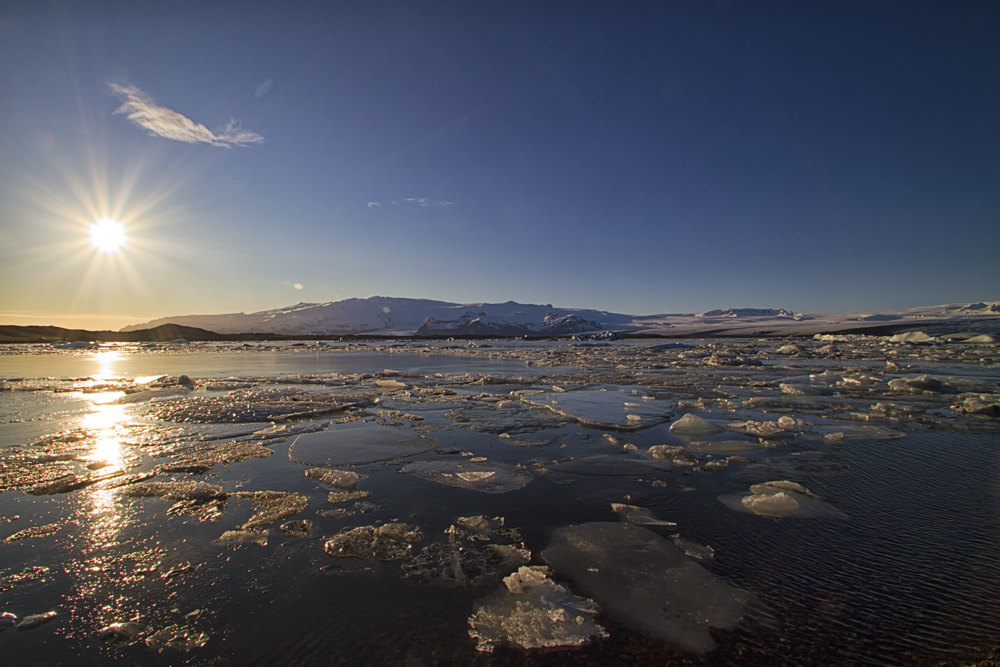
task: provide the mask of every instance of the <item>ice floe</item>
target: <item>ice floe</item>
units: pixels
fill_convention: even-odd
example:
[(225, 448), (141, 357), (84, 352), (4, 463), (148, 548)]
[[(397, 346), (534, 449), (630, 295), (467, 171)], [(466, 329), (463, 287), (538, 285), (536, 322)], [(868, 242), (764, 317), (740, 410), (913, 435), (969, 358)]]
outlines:
[(579, 646), (595, 638), (607, 636), (605, 630), (592, 618), (601, 609), (591, 600), (574, 595), (548, 577), (549, 569), (543, 566), (522, 566), (519, 570), (504, 579), (505, 587), (476, 602), (474, 612), (469, 619), (469, 635), (475, 640), (479, 651), (492, 652), (497, 644), (512, 643), (526, 649)]
[(725, 426), (708, 420), (693, 414), (688, 413), (670, 425), (670, 432), (681, 438), (703, 438), (715, 434), (724, 432), (727, 430)]
[(667, 421), (673, 413), (674, 403), (665, 400), (643, 401), (637, 390), (607, 387), (602, 389), (586, 389), (556, 393), (545, 393), (522, 396), (521, 402), (528, 405), (546, 408), (586, 426), (620, 430), (641, 430)]
[(504, 493), (522, 488), (532, 480), (532, 475), (521, 468), (508, 464), (492, 462), (484, 463), (437, 461), (415, 461), (403, 467), (401, 471), (441, 484), (460, 487), (493, 494)]
[(788, 480), (775, 480), (754, 484), (750, 488), (751, 494), (746, 496), (724, 495), (719, 497), (720, 502), (732, 509), (743, 512), (750, 512), (759, 516), (773, 518), (833, 518), (844, 519), (848, 517), (833, 505), (819, 498), (800, 483)]
[(597, 522), (568, 527), (556, 530), (549, 547), (540, 554), (556, 572), (571, 579), (575, 590), (594, 599), (606, 613), (641, 631), (699, 653), (710, 651), (715, 645), (708, 628), (730, 628), (741, 620), (744, 606), (753, 598), (752, 594), (731, 586), (708, 572), (670, 542), (647, 529), (624, 523)]
[(370, 559), (387, 562), (401, 560), (409, 554), (412, 544), (424, 538), (419, 527), (400, 523), (388, 523), (378, 526), (364, 526), (348, 529), (326, 540), (324, 550), (330, 557), (339, 558)]
[(415, 455), (434, 449), (441, 442), (415, 433), (404, 427), (381, 426), (357, 422), (332, 426), (326, 430), (298, 436), (289, 448), (288, 456), (292, 461), (304, 465), (329, 467), (358, 465), (391, 460)]

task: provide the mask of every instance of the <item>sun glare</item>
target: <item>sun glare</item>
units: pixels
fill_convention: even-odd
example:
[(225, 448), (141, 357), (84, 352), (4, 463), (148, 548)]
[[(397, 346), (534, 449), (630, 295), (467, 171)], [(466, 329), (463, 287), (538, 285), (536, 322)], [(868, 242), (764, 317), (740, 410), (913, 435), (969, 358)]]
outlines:
[(118, 252), (125, 244), (127, 240), (124, 225), (112, 218), (105, 217), (99, 219), (89, 227), (89, 232), (90, 242), (100, 253), (111, 253)]

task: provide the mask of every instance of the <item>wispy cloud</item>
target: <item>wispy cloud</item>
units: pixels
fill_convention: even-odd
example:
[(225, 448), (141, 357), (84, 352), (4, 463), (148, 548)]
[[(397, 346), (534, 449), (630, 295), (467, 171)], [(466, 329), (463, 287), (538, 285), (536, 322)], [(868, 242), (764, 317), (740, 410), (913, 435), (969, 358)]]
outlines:
[(425, 198), (407, 198), (402, 201), (408, 204), (421, 206), (422, 207), (446, 207), (456, 205), (456, 202), (434, 200)]
[(265, 140), (261, 135), (241, 129), (239, 122), (231, 119), (219, 132), (213, 132), (203, 125), (195, 122), (183, 115), (168, 108), (157, 105), (150, 96), (135, 86), (108, 83), (110, 90), (122, 99), (124, 103), (113, 113), (126, 115), (127, 120), (144, 129), (151, 135), (188, 143), (204, 143), (214, 146), (227, 148), (261, 143)]
[(382, 206), (382, 202), (377, 202), (373, 201), (367, 203), (367, 207), (374, 209), (374, 208), (378, 208)]

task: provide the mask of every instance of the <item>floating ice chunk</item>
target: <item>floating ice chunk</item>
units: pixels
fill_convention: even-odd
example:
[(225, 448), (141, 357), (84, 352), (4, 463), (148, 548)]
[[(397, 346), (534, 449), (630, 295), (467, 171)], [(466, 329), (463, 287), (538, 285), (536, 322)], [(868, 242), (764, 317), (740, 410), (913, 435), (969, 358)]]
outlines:
[(952, 410), (961, 414), (968, 414), (981, 415), (991, 417), (1000, 417), (1000, 397), (991, 395), (982, 395), (978, 397), (968, 397), (962, 402), (951, 406)]
[(524, 648), (567, 647), (580, 646), (594, 637), (605, 637), (607, 632), (591, 618), (600, 610), (593, 601), (576, 596), (547, 577), (548, 568), (536, 566), (524, 566), (504, 580), (506, 587), (477, 602), (473, 615), (469, 618), (470, 636), (477, 641), (477, 650), (491, 653), (496, 645), (506, 642), (514, 643)]
[(348, 490), (355, 488), (360, 478), (359, 474), (355, 472), (342, 470), (318, 468), (314, 468), (305, 471), (305, 476), (331, 486), (337, 489)]
[(186, 651), (204, 646), (209, 638), (208, 634), (203, 632), (198, 633), (191, 629), (179, 626), (175, 624), (166, 627), (156, 632), (146, 639), (147, 646), (161, 651), (165, 648), (171, 648)]
[(521, 400), (523, 404), (546, 408), (586, 426), (624, 430), (639, 430), (661, 423), (669, 419), (673, 412), (673, 403), (665, 400), (635, 402), (637, 397), (631, 393), (631, 389), (624, 390), (613, 387), (602, 389), (586, 389), (561, 393), (545, 393), (522, 396)]
[(792, 344), (788, 344), (778, 348), (775, 352), (782, 355), (791, 355), (802, 354), (803, 350), (798, 345)]
[(743, 606), (753, 598), (752, 594), (730, 586), (694, 562), (675, 546), (647, 529), (623, 523), (605, 523), (601, 522), (563, 528), (556, 531), (550, 545), (541, 555), (555, 571), (570, 578), (580, 592), (592, 598), (608, 613), (646, 633), (678, 644), (692, 651), (707, 652), (715, 645), (708, 628), (729, 628), (741, 619)]
[(18, 621), (17, 617), (14, 613), (5, 612), (0, 614), (0, 633), (7, 628), (15, 625)]
[(51, 535), (58, 531), (62, 525), (58, 523), (53, 523), (40, 526), (34, 526), (14, 533), (3, 540), (4, 543), (10, 543), (26, 539)]
[(280, 529), (293, 537), (305, 537), (312, 530), (313, 522), (307, 519), (290, 521), (280, 524)]
[(121, 492), (126, 497), (157, 497), (162, 499), (175, 501), (186, 500), (207, 501), (218, 498), (225, 500), (226, 496), (221, 487), (203, 482), (187, 481), (152, 481), (133, 484), (123, 488)]
[(521, 537), (520, 531), (502, 529), (503, 519), (499, 517), (493, 520), (480, 516), (458, 519), (459, 525), (471, 525), (478, 535), (474, 538), (464, 539), (467, 535), (465, 530), (451, 526), (446, 532), (448, 542), (435, 542), (423, 548), (419, 554), (411, 555), (401, 566), (407, 578), (423, 582), (438, 581), (475, 586), (496, 581), (500, 574), (527, 563), (531, 554), (523, 545), (487, 544), (481, 547), (470, 546), (469, 541), (482, 542), (499, 535), (494, 533), (494, 529), (508, 537)]
[(752, 495), (742, 498), (742, 505), (756, 514), (768, 516), (782, 517), (793, 513), (799, 509), (799, 504), (792, 495), (781, 491), (762, 495)]
[(412, 544), (424, 538), (419, 527), (396, 523), (389, 523), (378, 526), (363, 526), (347, 530), (325, 541), (324, 551), (331, 557), (340, 558), (372, 559), (385, 562), (401, 560), (408, 555)]
[(940, 343), (941, 339), (927, 334), (922, 331), (909, 332), (896, 334), (889, 338), (889, 342), (896, 343), (927, 344)]
[(518, 571), (504, 578), (504, 584), (511, 593), (518, 594), (522, 593), (527, 588), (544, 585), (548, 580), (549, 568), (542, 566), (521, 566)]
[(239, 542), (248, 541), (260, 546), (266, 546), (268, 541), (267, 534), (263, 532), (244, 530), (227, 530), (218, 538), (220, 542)]
[(132, 642), (138, 635), (140, 631), (140, 627), (137, 623), (131, 622), (119, 622), (109, 624), (101, 629), (98, 634), (99, 639), (103, 641), (115, 644), (126, 644)]
[(288, 457), (294, 462), (306, 465), (330, 467), (365, 464), (411, 456), (434, 449), (440, 442), (414, 433), (407, 428), (374, 425), (361, 422), (354, 422), (334, 426), (325, 431), (300, 435), (289, 448)]
[(958, 342), (973, 344), (986, 344), (999, 342), (996, 336), (989, 334), (983, 334), (974, 336)]
[(951, 387), (946, 383), (940, 380), (927, 375), (914, 378), (899, 378), (888, 381), (889, 388), (898, 391), (905, 391), (915, 393), (954, 393), (955, 389)]
[(674, 545), (688, 556), (700, 560), (710, 560), (714, 558), (714, 550), (711, 546), (701, 545), (686, 539), (677, 534), (671, 536)]
[(370, 496), (370, 491), (336, 491), (328, 493), (328, 502), (333, 504), (346, 502), (348, 501), (361, 499)]
[(777, 481), (771, 481), (753, 485), (749, 488), (753, 494), (760, 495), (772, 495), (783, 492), (792, 492), (804, 495), (813, 495), (807, 488), (800, 484), (789, 480), (781, 480)]
[(670, 432), (681, 438), (702, 437), (726, 431), (726, 427), (693, 414), (688, 413), (670, 425)]
[(657, 461), (672, 461), (674, 465), (681, 467), (688, 467), (696, 465), (699, 460), (694, 455), (686, 451), (683, 447), (667, 445), (657, 445), (649, 448), (648, 453), (650, 457)]
[(407, 465), (400, 470), (404, 473), (410, 473), (437, 483), (465, 488), (488, 493), (503, 493), (519, 489), (528, 484), (532, 478), (531, 474), (519, 468), (506, 464), (493, 462), (489, 463), (477, 463), (434, 461), (417, 461)]
[(289, 518), (306, 509), (308, 503), (305, 495), (289, 492), (267, 491), (256, 491), (252, 492), (238, 492), (231, 494), (231, 497), (250, 500), (256, 505), (258, 511), (245, 523), (239, 528), (249, 531), (256, 531), (266, 528), (269, 524)]
[(617, 503), (611, 503), (612, 510), (618, 514), (622, 520), (632, 524), (643, 526), (659, 526), (672, 527), (678, 524), (675, 522), (660, 520), (652, 516), (648, 509), (632, 505)]
[(774, 518), (847, 518), (845, 514), (816, 496), (801, 484), (788, 480), (778, 480), (755, 484), (750, 487), (752, 494), (743, 497), (732, 495), (719, 496), (719, 500), (726, 506), (738, 511), (751, 512), (757, 515)]
[(53, 620), (58, 614), (54, 611), (50, 611), (42, 614), (28, 616), (19, 622), (15, 627), (16, 630), (23, 631), (31, 630), (41, 626)]

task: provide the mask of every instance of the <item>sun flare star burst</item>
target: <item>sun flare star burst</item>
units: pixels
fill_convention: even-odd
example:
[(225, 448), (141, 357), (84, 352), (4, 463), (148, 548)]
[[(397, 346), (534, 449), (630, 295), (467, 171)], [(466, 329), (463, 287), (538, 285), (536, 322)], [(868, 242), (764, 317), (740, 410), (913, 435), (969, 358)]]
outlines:
[(104, 217), (89, 226), (89, 239), (92, 246), (102, 253), (111, 253), (118, 252), (127, 242), (124, 225), (115, 219)]

